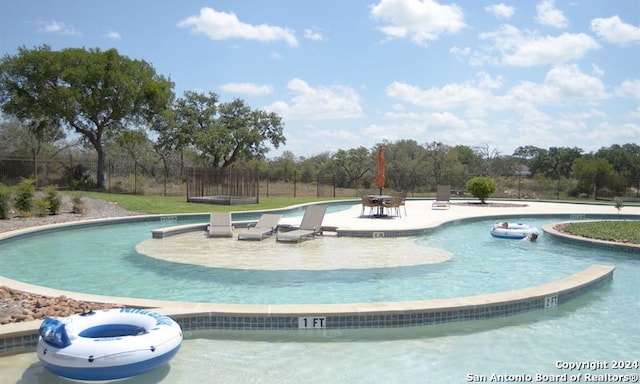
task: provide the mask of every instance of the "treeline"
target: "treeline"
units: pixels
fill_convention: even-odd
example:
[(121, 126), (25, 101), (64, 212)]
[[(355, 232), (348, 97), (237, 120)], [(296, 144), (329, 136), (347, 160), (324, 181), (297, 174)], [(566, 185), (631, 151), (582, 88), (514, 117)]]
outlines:
[[(184, 184), (185, 167), (259, 169), (262, 178), (270, 181), (331, 185), (337, 188), (369, 189), (374, 185), (377, 146), (384, 147), (387, 188), (418, 194), (433, 192), (438, 184), (449, 184), (455, 190), (464, 190), (466, 182), (476, 176), (489, 176), (504, 180), (501, 190), (511, 188), (517, 179), (518, 197), (522, 197), (521, 189), (534, 181), (555, 192), (555, 196), (582, 197), (637, 195), (640, 184), (640, 147), (634, 143), (604, 147), (593, 153), (585, 153), (581, 148), (521, 146), (512, 154), (501, 154), (487, 145), (469, 146), (452, 146), (438, 142), (420, 143), (413, 140), (382, 142), (372, 148), (361, 147), (303, 157), (287, 152), (277, 158), (267, 159), (268, 150), (286, 143), (283, 120), (274, 113), (252, 109), (241, 99), (221, 103), (216, 93), (185, 92), (181, 98), (173, 93), (174, 84), (145, 61), (129, 59), (114, 50), (70, 48), (54, 52), (48, 45), (32, 49), (20, 48), (16, 55), (7, 55), (0, 60), (0, 106), (3, 112), (0, 133), (0, 183), (19, 182), (19, 177), (31, 177), (39, 185), (62, 182), (68, 187), (106, 189), (108, 175), (122, 179), (132, 174), (135, 184), (139, 176), (150, 177), (166, 186)], [(47, 180), (40, 184), (42, 172)]]
[[(473, 147), (460, 145), (451, 146), (437, 142), (420, 144), (413, 140), (399, 140), (394, 142), (382, 142), (385, 158), (386, 187), (416, 194), (434, 191), (439, 184), (450, 184), (454, 191), (463, 191), (468, 180), (477, 176), (490, 176), (500, 180), (508, 180), (528, 183), (532, 181), (544, 181), (554, 189), (556, 197), (608, 197), (630, 195), (638, 196), (640, 185), (640, 146), (634, 143), (604, 147), (593, 153), (585, 153), (581, 148), (553, 147), (547, 149), (530, 146), (519, 147), (513, 154), (502, 154), (486, 145)], [(270, 170), (270, 178), (287, 180), (296, 175), (297, 179), (306, 182), (313, 182), (316, 174), (331, 174), (339, 187), (368, 189), (375, 185), (377, 148), (359, 148), (326, 153), (306, 158), (287, 152), (280, 157), (265, 162), (264, 167)]]
[[(580, 148), (559, 147), (543, 148), (522, 145), (511, 154), (502, 154), (486, 145), (470, 146), (452, 146), (437, 142), (420, 144), (414, 140), (400, 140), (378, 143), (384, 148), (386, 185), (389, 190), (405, 191), (411, 195), (424, 195), (433, 192), (439, 184), (450, 184), (453, 190), (463, 192), (467, 181), (476, 176), (490, 176), (498, 179), (502, 197), (548, 198), (637, 196), (640, 189), (640, 145), (632, 143), (600, 148), (597, 152), (586, 153)], [(354, 197), (359, 190), (375, 189), (377, 145), (371, 148), (361, 147), (344, 150), (330, 151), (306, 157), (286, 151), (280, 156), (272, 158), (260, 157), (237, 160), (232, 167), (236, 169), (258, 169), (263, 182), (321, 184), (354, 190)], [(135, 145), (116, 140), (106, 142), (105, 150), (109, 159), (114, 159), (110, 166), (113, 172), (123, 176), (136, 173), (155, 179), (158, 184), (184, 184), (184, 170), (188, 167), (205, 167), (209, 164), (202, 159), (196, 148), (188, 147), (158, 154), (156, 141), (147, 136), (141, 136)], [(64, 163), (65, 184), (82, 189), (96, 188), (91, 164), (96, 161), (93, 152), (78, 143), (70, 143), (67, 139), (53, 142), (39, 143), (39, 158)], [(32, 142), (27, 130), (16, 122), (0, 124), (0, 147), (2, 153), (17, 158), (33, 159)], [(25, 166), (24, 177), (33, 177), (31, 168)], [(535, 183), (539, 192), (530, 192)], [(73, 166), (68, 165), (70, 157), (74, 159)], [(510, 188), (512, 193), (503, 193)]]

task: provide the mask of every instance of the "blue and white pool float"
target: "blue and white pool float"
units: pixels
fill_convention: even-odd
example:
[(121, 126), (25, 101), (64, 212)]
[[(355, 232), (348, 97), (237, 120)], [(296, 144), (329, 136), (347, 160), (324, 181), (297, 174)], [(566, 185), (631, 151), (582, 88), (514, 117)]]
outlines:
[(537, 228), (523, 223), (507, 223), (507, 227), (502, 226), (506, 223), (497, 223), (492, 226), (490, 231), (491, 235), (498, 238), (513, 239), (523, 239), (531, 236), (534, 234), (537, 236), (539, 232)]
[(52, 317), (46, 318), (40, 326), (37, 353), (39, 359), (47, 370), (62, 377), (79, 380), (113, 380), (139, 375), (155, 369), (168, 362), (178, 351), (182, 343), (183, 337), (181, 328), (173, 319), (157, 313), (141, 309), (129, 308), (120, 308), (107, 310), (93, 311), (62, 318)]

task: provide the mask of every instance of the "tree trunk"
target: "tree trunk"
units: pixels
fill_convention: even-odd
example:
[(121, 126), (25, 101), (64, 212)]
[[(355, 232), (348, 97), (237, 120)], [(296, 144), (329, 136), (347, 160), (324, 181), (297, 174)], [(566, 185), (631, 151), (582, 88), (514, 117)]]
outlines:
[(96, 180), (97, 189), (102, 190), (106, 189), (105, 182), (106, 181), (105, 164), (106, 163), (104, 150), (101, 145), (97, 145), (96, 149), (98, 157), (97, 171)]

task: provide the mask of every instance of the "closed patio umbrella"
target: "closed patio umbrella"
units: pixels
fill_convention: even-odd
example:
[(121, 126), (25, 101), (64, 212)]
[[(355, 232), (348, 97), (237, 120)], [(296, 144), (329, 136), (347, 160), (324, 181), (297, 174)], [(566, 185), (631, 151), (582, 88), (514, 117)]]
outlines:
[(382, 195), (382, 190), (384, 186), (385, 182), (385, 172), (384, 151), (383, 146), (379, 145), (377, 153), (377, 172), (376, 183), (379, 187), (380, 195)]

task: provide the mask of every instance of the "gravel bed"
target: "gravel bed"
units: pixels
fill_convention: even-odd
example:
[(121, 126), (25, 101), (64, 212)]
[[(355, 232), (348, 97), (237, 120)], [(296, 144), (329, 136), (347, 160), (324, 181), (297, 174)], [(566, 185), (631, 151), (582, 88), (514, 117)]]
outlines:
[(73, 204), (71, 198), (65, 194), (61, 196), (62, 203), (60, 213), (56, 215), (42, 216), (21, 217), (17, 216), (10, 219), (0, 220), (0, 233), (20, 229), (37, 226), (59, 223), (93, 219), (127, 216), (137, 215), (138, 213), (128, 211), (122, 208), (115, 203), (101, 200), (84, 197), (81, 199), (84, 209), (83, 213), (72, 213)]
[[(70, 299), (64, 296), (54, 297), (47, 297), (28, 293), (12, 289), (4, 286), (0, 286), (0, 325), (4, 324), (43, 319), (49, 316), (66, 316), (86, 311), (119, 307), (119, 305), (83, 302)], [(59, 215), (24, 217), (14, 217), (10, 219), (0, 220), (0, 233), (32, 227), (51, 224), (93, 219), (138, 215), (138, 213), (128, 211), (111, 202), (82, 197), (83, 213), (72, 213), (73, 204), (69, 196), (63, 195), (61, 209)]]

